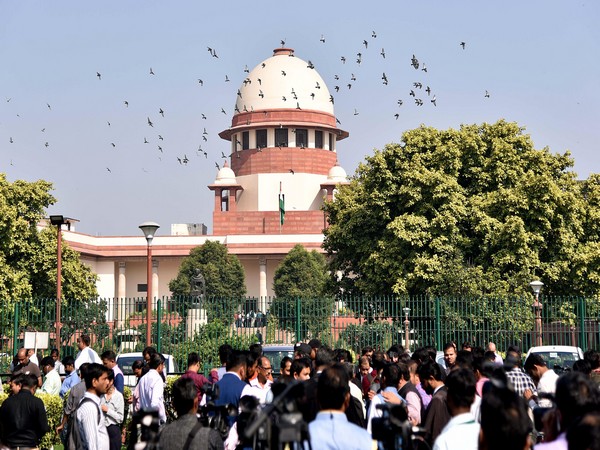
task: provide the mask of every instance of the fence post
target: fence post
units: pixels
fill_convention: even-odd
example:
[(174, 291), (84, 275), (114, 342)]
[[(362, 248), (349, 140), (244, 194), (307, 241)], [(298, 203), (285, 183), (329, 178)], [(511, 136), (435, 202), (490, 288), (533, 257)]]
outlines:
[(161, 299), (157, 298), (157, 334), (156, 340), (157, 344), (157, 349), (158, 353), (161, 353), (161, 326), (162, 310), (162, 306)]
[(301, 300), (298, 296), (298, 298), (296, 298), (296, 309), (295, 307), (296, 313), (296, 341), (300, 341), (302, 340), (301, 333)]
[(580, 330), (579, 331), (580, 336), (579, 337), (579, 345), (585, 352), (587, 349), (587, 342), (585, 329), (586, 307), (585, 298), (580, 296), (579, 301), (579, 317), (580, 321), (579, 326)]
[(17, 352), (19, 347), (18, 346), (19, 324), (20, 312), (19, 302), (17, 300), (14, 305), (13, 331), (13, 355), (16, 355)]
[(435, 326), (436, 346), (437, 350), (442, 350), (441, 346), (443, 345), (441, 342), (441, 306), (439, 297), (435, 297)]

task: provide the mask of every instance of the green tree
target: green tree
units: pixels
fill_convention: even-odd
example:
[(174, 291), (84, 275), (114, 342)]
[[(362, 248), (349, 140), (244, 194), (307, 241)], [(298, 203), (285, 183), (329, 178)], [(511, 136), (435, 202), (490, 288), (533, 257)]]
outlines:
[[(404, 133), (400, 144), (389, 144), (361, 164), (349, 186), (341, 186), (334, 201), (326, 203), (325, 209), (330, 225), (325, 232), (324, 246), (331, 256), (331, 271), (341, 275), (341, 286), (345, 292), (374, 295), (389, 294), (422, 294), (464, 296), (493, 296), (530, 294), (528, 284), (534, 277), (544, 280), (546, 294), (580, 294), (598, 291), (598, 245), (600, 189), (597, 175), (583, 185), (596, 205), (584, 202), (581, 183), (577, 182), (570, 153), (552, 154), (547, 148), (536, 150), (530, 137), (517, 124), (500, 121), (494, 124), (469, 125), (443, 131), (424, 126)], [(591, 281), (580, 278), (574, 283), (579, 274), (585, 274)]]
[(235, 311), (239, 308), (246, 293), (245, 278), (243, 266), (236, 255), (229, 254), (226, 246), (216, 241), (206, 241), (203, 245), (192, 249), (187, 257), (183, 259), (177, 277), (169, 282), (169, 288), (174, 296), (189, 297), (191, 302), (198, 301), (190, 297), (192, 295), (191, 288), (192, 279), (199, 273), (205, 278), (205, 292), (206, 296), (203, 300), (203, 306), (207, 311), (209, 322), (219, 318), (225, 325), (232, 322)]
[[(27, 318), (22, 314), (19, 324), (45, 330), (49, 329), (55, 321), (55, 301), (56, 291), (57, 269), (57, 232), (55, 228), (46, 228), (41, 230), (37, 227), (46, 215), (46, 209), (57, 201), (51, 194), (52, 184), (46, 181), (40, 180), (33, 182), (18, 180), (12, 183), (7, 181), (5, 174), (0, 173), (0, 316), (2, 320), (1, 327), (9, 334), (13, 327), (4, 322), (9, 316), (6, 312), (13, 311), (15, 302), (21, 303), (21, 311), (27, 311)], [(68, 314), (73, 313), (73, 317), (81, 317), (83, 312), (89, 310), (86, 301), (97, 296), (96, 277), (89, 267), (82, 263), (78, 253), (73, 250), (63, 241), (62, 252), (62, 305), (66, 306), (61, 337), (65, 342), (70, 332)], [(103, 321), (105, 317), (97, 315), (93, 317), (97, 321)]]
[(312, 336), (321, 335), (324, 331), (329, 329), (329, 319), (333, 311), (333, 299), (325, 295), (328, 281), (327, 263), (324, 256), (315, 250), (308, 252), (302, 245), (298, 244), (288, 253), (276, 270), (273, 279), (273, 286), (276, 297), (271, 304), (269, 314), (278, 317), (281, 327), (293, 332), (300, 312), (300, 322), (301, 336), (297, 336), (297, 339), (303, 339), (308, 332)]

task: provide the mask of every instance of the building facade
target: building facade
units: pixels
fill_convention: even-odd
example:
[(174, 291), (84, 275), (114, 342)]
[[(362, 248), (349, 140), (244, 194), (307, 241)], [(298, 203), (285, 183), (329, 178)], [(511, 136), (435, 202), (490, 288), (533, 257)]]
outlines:
[[(336, 126), (332, 97), (324, 81), (310, 63), (296, 57), (292, 48), (277, 48), (271, 57), (257, 65), (248, 75), (237, 92), (235, 111), (230, 127), (219, 134), (222, 139), (230, 142), (231, 151), (230, 160), (225, 162), (208, 188), (214, 192), (214, 205), (212, 235), (195, 233), (196, 228), (179, 224), (172, 226), (171, 235), (157, 234), (152, 243), (152, 293), (156, 297), (170, 296), (169, 281), (176, 277), (181, 262), (191, 249), (209, 240), (218, 241), (227, 246), (229, 252), (238, 256), (244, 267), (248, 295), (258, 299), (257, 309), (266, 311), (268, 298), (273, 296), (272, 281), (275, 270), (287, 253), (298, 243), (308, 250), (322, 251), (323, 231), (327, 224), (322, 208), (324, 200), (333, 198), (336, 186), (347, 183), (346, 172), (338, 165), (337, 144), (349, 134)], [(119, 315), (119, 301), (146, 297), (146, 239), (142, 236), (97, 237), (65, 230), (64, 239), (99, 276), (98, 287), (99, 295), (116, 303), (109, 308), (113, 316)], [(280, 198), (284, 200), (285, 216), (281, 222)]]

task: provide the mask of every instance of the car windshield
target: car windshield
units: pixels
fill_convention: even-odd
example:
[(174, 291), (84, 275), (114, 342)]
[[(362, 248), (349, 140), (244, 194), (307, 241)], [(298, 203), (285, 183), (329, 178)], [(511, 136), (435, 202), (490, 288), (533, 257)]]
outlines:
[(574, 352), (548, 351), (544, 352), (534, 352), (543, 358), (547, 365), (547, 367), (552, 369), (556, 372), (559, 373), (567, 369), (571, 369), (574, 362), (580, 359), (578, 353)]
[(280, 368), (281, 360), (286, 356), (293, 358), (293, 350), (285, 350), (283, 349), (279, 350), (275, 349), (271, 349), (267, 350), (263, 349), (263, 355), (267, 357), (271, 363), (273, 370), (273, 375), (277, 377), (280, 373)]
[(130, 357), (119, 357), (117, 362), (119, 367), (122, 371), (124, 375), (132, 375), (133, 373), (132, 368), (132, 364), (137, 360), (142, 358)]

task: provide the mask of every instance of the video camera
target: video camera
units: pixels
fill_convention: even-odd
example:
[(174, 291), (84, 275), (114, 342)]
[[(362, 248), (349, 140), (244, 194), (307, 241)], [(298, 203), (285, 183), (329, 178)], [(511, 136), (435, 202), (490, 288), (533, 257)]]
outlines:
[(416, 450), (422, 448), (429, 448), (426, 444), (423, 438), (424, 434), (424, 430), (418, 427), (413, 427), (408, 419), (408, 412), (405, 404), (395, 405), (385, 403), (376, 405), (377, 410), (382, 411), (382, 416), (377, 418), (372, 418), (372, 437), (379, 442), (380, 448), (392, 450)]
[(198, 410), (199, 420), (204, 427), (209, 427), (214, 429), (220, 433), (222, 440), (226, 438), (229, 432), (230, 427), (233, 422), (233, 418), (237, 416), (237, 408), (230, 404), (218, 406), (215, 405), (215, 401), (219, 398), (220, 393), (218, 384), (205, 383), (201, 388), (201, 392), (205, 395), (206, 401), (205, 405)]

